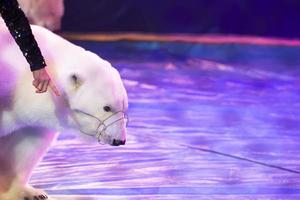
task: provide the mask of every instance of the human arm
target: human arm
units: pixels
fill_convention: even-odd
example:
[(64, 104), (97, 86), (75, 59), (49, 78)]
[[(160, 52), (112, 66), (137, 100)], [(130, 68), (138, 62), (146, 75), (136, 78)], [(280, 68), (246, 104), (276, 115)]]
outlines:
[(44, 68), (46, 64), (36, 41), (32, 33), (28, 20), (18, 4), (17, 0), (0, 0), (0, 13), (6, 24), (11, 34), (15, 40), (21, 50), (23, 54), (30, 66), (30, 70), (33, 71), (38, 70)]
[(0, 13), (6, 24), (11, 34), (15, 40), (21, 50), (23, 54), (30, 66), (30, 70), (32, 71), (34, 80), (33, 81), (33, 85), (37, 88), (36, 93), (42, 93), (47, 91), (47, 88), (50, 84), (50, 87), (56, 95), (60, 95), (59, 94), (58, 90), (52, 82), (50, 77), (47, 72), (46, 68), (46, 64), (41, 52), (35, 39), (32, 33), (30, 25), (24, 13), (21, 9), (17, 1), (18, 0), (0, 0)]

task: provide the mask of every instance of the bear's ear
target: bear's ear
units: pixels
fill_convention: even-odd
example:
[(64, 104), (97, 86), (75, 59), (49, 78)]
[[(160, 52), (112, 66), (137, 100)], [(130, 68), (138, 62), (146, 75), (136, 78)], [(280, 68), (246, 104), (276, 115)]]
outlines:
[(77, 74), (73, 74), (70, 76), (70, 80), (72, 84), (74, 87), (74, 89), (78, 89), (83, 83), (83, 81)]

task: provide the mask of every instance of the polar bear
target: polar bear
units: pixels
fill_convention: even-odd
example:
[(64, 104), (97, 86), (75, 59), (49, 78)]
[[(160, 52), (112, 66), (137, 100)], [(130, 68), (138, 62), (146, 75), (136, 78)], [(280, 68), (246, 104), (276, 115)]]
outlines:
[(50, 92), (37, 94), (32, 84), (32, 75), (25, 59), (0, 17), (0, 146), (0, 200), (29, 200), (46, 199), (46, 194), (29, 186), (28, 181), (35, 166), (40, 160), (60, 132), (71, 129), (82, 135), (88, 135), (101, 143), (117, 146), (125, 144), (128, 101), (127, 94), (118, 71), (110, 65), (110, 63), (102, 59), (95, 54), (73, 44), (42, 27), (32, 26), (32, 30), (46, 60), (48, 71), (60, 91), (61, 95), (57, 96)]

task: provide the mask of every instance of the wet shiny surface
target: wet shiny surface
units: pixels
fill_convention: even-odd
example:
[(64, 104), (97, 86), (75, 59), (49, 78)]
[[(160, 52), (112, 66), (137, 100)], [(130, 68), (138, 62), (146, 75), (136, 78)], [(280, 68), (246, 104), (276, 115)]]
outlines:
[(131, 43), (127, 42), (107, 43), (76, 42), (80, 45), (97, 53), (118, 68), (124, 80), (129, 96), (130, 109), (129, 114), (130, 120), (126, 145), (118, 147), (102, 146), (97, 143), (91, 144), (75, 139), (64, 133), (35, 170), (31, 182), (34, 186), (45, 189), (52, 195), (64, 195), (64, 199), (76, 199), (72, 195), (81, 195), (77, 199), (175, 199), (300, 199), (300, 87), (300, 47), (237, 45), (201, 45), (178, 43)]

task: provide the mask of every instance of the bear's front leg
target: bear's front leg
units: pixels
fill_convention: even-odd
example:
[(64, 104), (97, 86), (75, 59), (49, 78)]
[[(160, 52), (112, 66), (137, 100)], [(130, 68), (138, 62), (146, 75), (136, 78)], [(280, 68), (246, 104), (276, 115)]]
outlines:
[(42, 190), (36, 189), (30, 186), (26, 186), (26, 187), (22, 189), (22, 191), (21, 200), (52, 200), (54, 199), (50, 199), (46, 193)]
[(9, 191), (7, 191), (4, 193), (0, 194), (0, 199), (3, 200), (54, 200), (51, 198), (49, 198), (47, 194), (42, 190), (36, 189), (29, 186), (22, 186), (17, 183), (14, 186), (13, 184)]
[(33, 127), (28, 127), (17, 130), (10, 134), (0, 138), (0, 149), (1, 147), (0, 156), (0, 200), (33, 200), (48, 199), (47, 195), (43, 192), (39, 190), (34, 189), (26, 184), (29, 179), (36, 164), (40, 161), (52, 142), (56, 137), (57, 133), (48, 130), (43, 128)]

